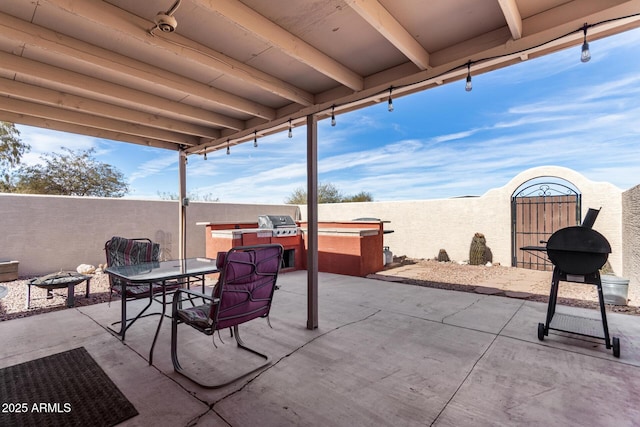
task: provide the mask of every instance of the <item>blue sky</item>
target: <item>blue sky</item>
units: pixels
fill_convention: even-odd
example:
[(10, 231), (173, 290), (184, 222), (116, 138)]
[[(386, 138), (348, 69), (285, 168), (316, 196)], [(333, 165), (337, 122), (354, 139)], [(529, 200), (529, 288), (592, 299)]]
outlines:
[[(569, 167), (595, 181), (607, 181), (624, 190), (640, 184), (640, 30), (634, 30), (590, 43), (592, 58), (589, 63), (580, 63), (580, 46), (473, 77), (473, 91), (465, 92), (463, 80), (415, 94), (394, 99), (394, 112), (388, 112), (386, 102), (362, 110), (336, 116), (337, 125), (331, 128), (329, 119), (319, 121), (319, 182), (333, 184), (347, 196), (366, 190), (376, 201), (433, 199), (482, 194), (491, 189), (503, 186), (519, 173), (532, 167), (550, 165)], [(286, 132), (259, 139), (257, 148), (250, 142), (231, 148), (231, 156), (222, 151), (209, 154), (206, 161), (200, 156), (189, 156), (187, 171), (187, 191), (231, 203), (282, 203), (295, 189), (306, 186), (306, 128), (293, 129), (293, 138), (289, 139)], [(18, 125), (22, 140), (33, 147), (23, 160), (27, 165), (37, 161), (43, 152), (57, 151), (62, 146), (75, 150), (94, 147), (100, 161), (113, 165), (125, 174), (132, 188), (127, 197), (158, 199), (160, 193), (178, 194), (178, 156), (176, 152)]]

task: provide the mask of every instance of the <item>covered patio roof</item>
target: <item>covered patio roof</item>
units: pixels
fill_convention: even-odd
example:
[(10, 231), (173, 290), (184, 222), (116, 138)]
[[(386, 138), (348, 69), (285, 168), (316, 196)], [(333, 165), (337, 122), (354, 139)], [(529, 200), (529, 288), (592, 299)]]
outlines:
[(134, 2), (126, 0), (2, 0), (0, 10), (0, 120), (56, 130), (179, 151), (180, 205), (179, 225), (180, 259), (186, 256), (186, 161), (188, 154), (204, 154), (306, 123), (307, 127), (308, 260), (308, 329), (318, 327), (317, 148), (317, 120), (338, 114), (506, 66), (640, 26), (640, 0), (435, 0), (428, 2), (417, 0), (151, 0)]
[(640, 0), (437, 0), (426, 3), (419, 0), (163, 0), (136, 2), (124, 0), (40, 0), (36, 1), (3, 0), (0, 5), (0, 120), (167, 149), (183, 150), (188, 154), (213, 151), (302, 124), (310, 114), (320, 119), (456, 80), (532, 58), (583, 42), (585, 29), (589, 41), (640, 26)]

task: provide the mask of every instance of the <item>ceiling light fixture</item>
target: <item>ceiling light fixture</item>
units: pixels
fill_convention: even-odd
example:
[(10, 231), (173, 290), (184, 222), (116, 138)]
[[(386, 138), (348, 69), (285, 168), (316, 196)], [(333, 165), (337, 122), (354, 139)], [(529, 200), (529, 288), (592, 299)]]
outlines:
[(257, 136), (257, 130), (254, 130), (254, 147), (258, 147)]
[(230, 152), (229, 139), (227, 139), (227, 145), (226, 154), (229, 155), (230, 155)]
[(392, 93), (393, 87), (390, 87), (389, 90), (388, 107), (388, 111), (393, 113), (394, 109), (392, 97)]
[(582, 46), (581, 51), (581, 62), (585, 63), (589, 61), (591, 58), (590, 50), (589, 49), (589, 45), (587, 41), (587, 33), (588, 25), (586, 22), (583, 27), (584, 37)]
[(155, 26), (149, 30), (150, 35), (154, 35), (154, 30), (159, 29), (163, 32), (167, 33), (174, 32), (177, 26), (177, 20), (173, 15), (180, 5), (181, 0), (177, 0), (170, 9), (165, 12), (159, 11), (154, 18), (154, 22)]
[(335, 106), (332, 106), (331, 119), (331, 126), (335, 127), (336, 126), (335, 111)]
[(288, 138), (292, 138), (293, 134), (292, 133), (292, 119), (289, 119), (289, 123)]
[(472, 90), (472, 79), (470, 71), (471, 62), (470, 60), (467, 64), (468, 72), (466, 79), (466, 82), (465, 89), (468, 93), (469, 92)]

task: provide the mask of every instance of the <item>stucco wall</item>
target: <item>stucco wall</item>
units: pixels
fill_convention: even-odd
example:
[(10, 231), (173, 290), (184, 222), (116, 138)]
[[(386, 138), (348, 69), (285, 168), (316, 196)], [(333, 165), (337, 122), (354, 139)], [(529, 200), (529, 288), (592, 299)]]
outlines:
[[(389, 202), (326, 204), (319, 206), (319, 221), (347, 220), (362, 217), (373, 217), (388, 221), (385, 229), (393, 229), (394, 233), (384, 235), (385, 244), (395, 255), (404, 255), (415, 258), (435, 258), (440, 249), (445, 249), (452, 260), (468, 260), (468, 252), (472, 237), (477, 232), (483, 233), (492, 252), (494, 262), (511, 266), (511, 197), (519, 186), (532, 179), (540, 177), (558, 177), (573, 183), (582, 194), (582, 217), (589, 208), (602, 208), (594, 227), (607, 238), (613, 249), (609, 260), (616, 274), (622, 275), (622, 219), (621, 190), (609, 183), (591, 181), (571, 169), (551, 166), (530, 169), (518, 175), (503, 187), (491, 190), (480, 197), (472, 197), (449, 199)], [(302, 205), (301, 212), (304, 219), (307, 214), (306, 207)]]
[[(43, 274), (63, 270), (74, 270), (81, 263), (97, 265), (104, 262), (104, 243), (114, 235), (129, 237), (147, 237), (160, 243), (165, 259), (178, 257), (178, 239), (179, 207), (177, 201), (148, 201), (127, 199), (0, 194), (0, 259), (18, 260), (20, 276)], [(263, 214), (286, 214), (295, 217), (298, 207), (291, 205), (263, 205), (192, 202), (187, 209), (187, 257), (205, 256), (205, 226), (196, 226), (196, 222), (257, 221), (257, 216)]]
[(624, 192), (622, 196), (622, 241), (623, 265), (622, 276), (629, 279), (631, 283), (640, 285), (640, 184)]
[[(542, 176), (558, 177), (573, 183), (582, 194), (583, 217), (589, 207), (603, 207), (594, 227), (608, 239), (613, 251), (609, 258), (615, 274), (631, 278), (632, 283), (640, 283), (638, 262), (640, 255), (640, 188), (636, 187), (624, 193), (609, 183), (591, 182), (577, 172), (562, 167), (541, 167), (528, 170), (518, 175), (503, 187), (491, 190), (480, 197), (411, 201), (333, 204), (319, 205), (319, 221), (342, 221), (362, 217), (375, 217), (391, 222), (384, 227), (396, 232), (384, 235), (384, 243), (395, 254), (418, 258), (434, 258), (440, 249), (446, 249), (452, 260), (467, 260), (470, 241), (476, 231), (485, 234), (495, 262), (511, 266), (511, 236), (510, 199), (515, 190), (526, 181)], [(178, 257), (178, 203), (174, 201), (149, 201), (122, 199), (0, 194), (0, 259), (19, 260), (21, 275), (43, 274), (64, 269), (75, 269), (79, 263), (99, 264), (104, 262), (103, 244), (112, 236), (147, 237), (161, 243), (166, 259)], [(255, 222), (260, 214), (285, 214), (307, 220), (307, 206), (234, 204), (203, 202), (192, 202), (187, 210), (187, 256), (205, 256), (205, 229), (196, 222)]]

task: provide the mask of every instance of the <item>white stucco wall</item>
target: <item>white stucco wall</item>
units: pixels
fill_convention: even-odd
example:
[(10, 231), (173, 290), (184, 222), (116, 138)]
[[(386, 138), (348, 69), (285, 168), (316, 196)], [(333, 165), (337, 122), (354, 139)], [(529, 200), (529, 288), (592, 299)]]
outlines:
[[(177, 201), (150, 201), (129, 199), (28, 195), (0, 194), (0, 259), (19, 260), (19, 275), (37, 275), (63, 270), (74, 270), (81, 263), (97, 265), (105, 262), (104, 243), (114, 235), (126, 237), (147, 237), (161, 244), (164, 257), (169, 259), (178, 257), (178, 239), (179, 207)], [(187, 257), (205, 256), (205, 227), (196, 225), (196, 222), (216, 222), (239, 221), (256, 222), (259, 214), (286, 214), (295, 217), (297, 209), (295, 205), (263, 205), (192, 202), (187, 209)]]
[[(639, 284), (640, 236), (640, 187), (629, 190), (623, 195), (622, 191), (609, 183), (593, 182), (573, 170), (551, 166), (531, 169), (516, 176), (503, 187), (491, 190), (480, 197), (410, 201), (330, 204), (319, 205), (319, 221), (350, 220), (361, 217), (374, 217), (391, 222), (384, 227), (395, 231), (384, 236), (385, 245), (396, 255), (404, 255), (414, 258), (435, 258), (440, 249), (445, 249), (453, 261), (467, 260), (470, 242), (476, 232), (483, 233), (492, 252), (494, 261), (507, 266), (511, 265), (511, 196), (517, 188), (528, 180), (543, 176), (558, 177), (573, 183), (581, 193), (583, 217), (589, 207), (602, 208), (594, 227), (607, 238), (613, 248), (609, 259), (615, 273)], [(0, 258), (20, 261), (20, 275), (35, 275), (76, 268), (81, 263), (98, 264), (104, 262), (103, 243), (114, 235), (129, 237), (148, 237), (160, 243), (166, 258), (178, 257), (178, 202), (103, 198), (0, 194)], [(205, 252), (205, 229), (196, 222), (255, 222), (260, 214), (284, 214), (307, 220), (307, 206), (235, 204), (204, 202), (192, 202), (187, 210), (187, 256), (203, 256)]]
[(640, 184), (628, 190), (623, 193), (622, 208), (623, 212), (622, 217), (622, 225), (623, 267), (622, 276), (629, 279), (631, 283), (640, 285)]
[[(395, 255), (404, 255), (415, 258), (435, 258), (440, 249), (445, 249), (451, 259), (458, 261), (468, 260), (468, 252), (473, 235), (477, 232), (483, 233), (492, 252), (494, 261), (507, 266), (511, 266), (511, 197), (517, 188), (527, 181), (540, 177), (558, 177), (573, 183), (582, 195), (582, 217), (589, 208), (602, 208), (593, 228), (604, 235), (613, 248), (609, 260), (616, 274), (622, 274), (622, 234), (621, 221), (622, 209), (621, 200), (622, 190), (609, 183), (591, 181), (571, 169), (553, 166), (531, 168), (516, 176), (503, 187), (491, 190), (479, 197), (472, 197), (432, 200), (327, 204), (319, 206), (319, 221), (346, 220), (362, 217), (374, 217), (391, 222), (384, 227), (395, 232), (384, 236), (385, 243)], [(306, 219), (307, 213), (306, 206), (301, 206), (302, 217)]]

